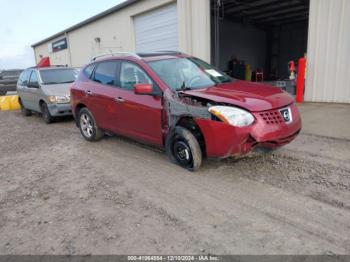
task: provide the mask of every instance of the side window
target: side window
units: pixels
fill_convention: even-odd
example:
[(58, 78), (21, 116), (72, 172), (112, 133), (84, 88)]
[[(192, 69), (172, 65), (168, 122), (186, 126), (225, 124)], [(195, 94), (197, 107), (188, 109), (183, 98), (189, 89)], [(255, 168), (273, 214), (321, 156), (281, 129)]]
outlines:
[(129, 90), (133, 90), (135, 84), (143, 83), (152, 84), (154, 83), (152, 81), (145, 72), (138, 66), (132, 63), (126, 62), (122, 62), (121, 66), (120, 75), (120, 82), (121, 88)]
[(22, 72), (19, 78), (18, 83), (19, 85), (26, 86), (28, 84), (30, 73), (32, 71), (28, 70), (26, 70)]
[(83, 70), (84, 75), (88, 78), (91, 78), (92, 73), (95, 66), (95, 64), (92, 64), (88, 66)]
[(111, 85), (115, 86), (116, 84), (116, 77), (118, 62), (116, 61), (105, 61), (107, 62), (102, 62), (98, 64), (94, 74), (94, 81), (106, 85)]
[(36, 72), (34, 71), (32, 71), (32, 73), (30, 77), (29, 83), (31, 84), (38, 85), (38, 77)]

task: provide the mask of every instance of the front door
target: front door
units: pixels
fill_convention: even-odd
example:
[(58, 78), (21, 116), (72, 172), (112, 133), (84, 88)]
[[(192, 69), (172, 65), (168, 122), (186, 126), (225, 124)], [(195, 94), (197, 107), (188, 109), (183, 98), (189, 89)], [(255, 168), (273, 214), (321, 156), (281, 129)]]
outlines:
[(158, 145), (162, 145), (162, 135), (161, 120), (162, 104), (161, 97), (148, 95), (138, 95), (134, 93), (134, 85), (140, 83), (145, 83), (152, 84), (155, 92), (158, 88), (148, 75), (136, 64), (125, 61), (121, 62), (119, 79), (120, 91), (117, 98), (117, 106), (118, 116), (117, 129), (128, 136), (134, 137)]

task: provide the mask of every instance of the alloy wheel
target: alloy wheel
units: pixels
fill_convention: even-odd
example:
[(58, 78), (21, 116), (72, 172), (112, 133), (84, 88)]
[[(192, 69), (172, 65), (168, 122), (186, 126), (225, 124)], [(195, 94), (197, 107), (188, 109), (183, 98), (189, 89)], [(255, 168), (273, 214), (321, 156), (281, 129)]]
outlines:
[(86, 137), (91, 138), (93, 135), (93, 123), (91, 117), (87, 114), (83, 113), (80, 118), (80, 126), (83, 133)]

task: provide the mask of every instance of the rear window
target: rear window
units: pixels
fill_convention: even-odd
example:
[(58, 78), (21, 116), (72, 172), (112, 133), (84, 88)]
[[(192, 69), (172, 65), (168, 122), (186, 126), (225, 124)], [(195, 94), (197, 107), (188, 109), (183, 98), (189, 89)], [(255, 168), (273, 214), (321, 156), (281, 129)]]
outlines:
[(88, 66), (83, 70), (84, 75), (88, 78), (91, 78), (91, 76), (95, 66), (95, 64), (92, 64)]
[(43, 84), (48, 84), (46, 85), (53, 84), (72, 83), (76, 80), (78, 74), (78, 70), (74, 68), (70, 68), (68, 69), (54, 69), (40, 70), (40, 74)]

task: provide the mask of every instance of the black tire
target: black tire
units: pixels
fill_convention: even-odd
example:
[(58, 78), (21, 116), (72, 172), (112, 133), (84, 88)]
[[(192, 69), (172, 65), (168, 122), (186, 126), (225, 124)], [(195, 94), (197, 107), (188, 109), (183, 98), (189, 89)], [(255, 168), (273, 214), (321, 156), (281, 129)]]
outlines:
[(96, 124), (96, 122), (91, 112), (85, 107), (79, 110), (78, 116), (77, 123), (78, 121), (78, 126), (83, 137), (88, 141), (93, 142), (98, 141), (102, 139), (104, 135), (104, 133)]
[(166, 139), (166, 144), (165, 146), (167, 155), (172, 162), (190, 171), (194, 171), (198, 170), (201, 165), (202, 161), (202, 152), (199, 144), (197, 140), (193, 134), (188, 130), (179, 126), (172, 129), (168, 135)]
[(42, 103), (41, 105), (41, 109), (42, 117), (45, 122), (45, 123), (50, 124), (53, 122), (54, 122), (54, 118), (51, 115), (49, 111), (48, 107), (46, 103)]
[(32, 115), (32, 112), (24, 107), (24, 106), (21, 101), (20, 99), (19, 102), (21, 108), (21, 112), (23, 116), (27, 117)]
[(1, 91), (0, 89), (0, 96), (2, 96), (6, 95), (7, 91)]

